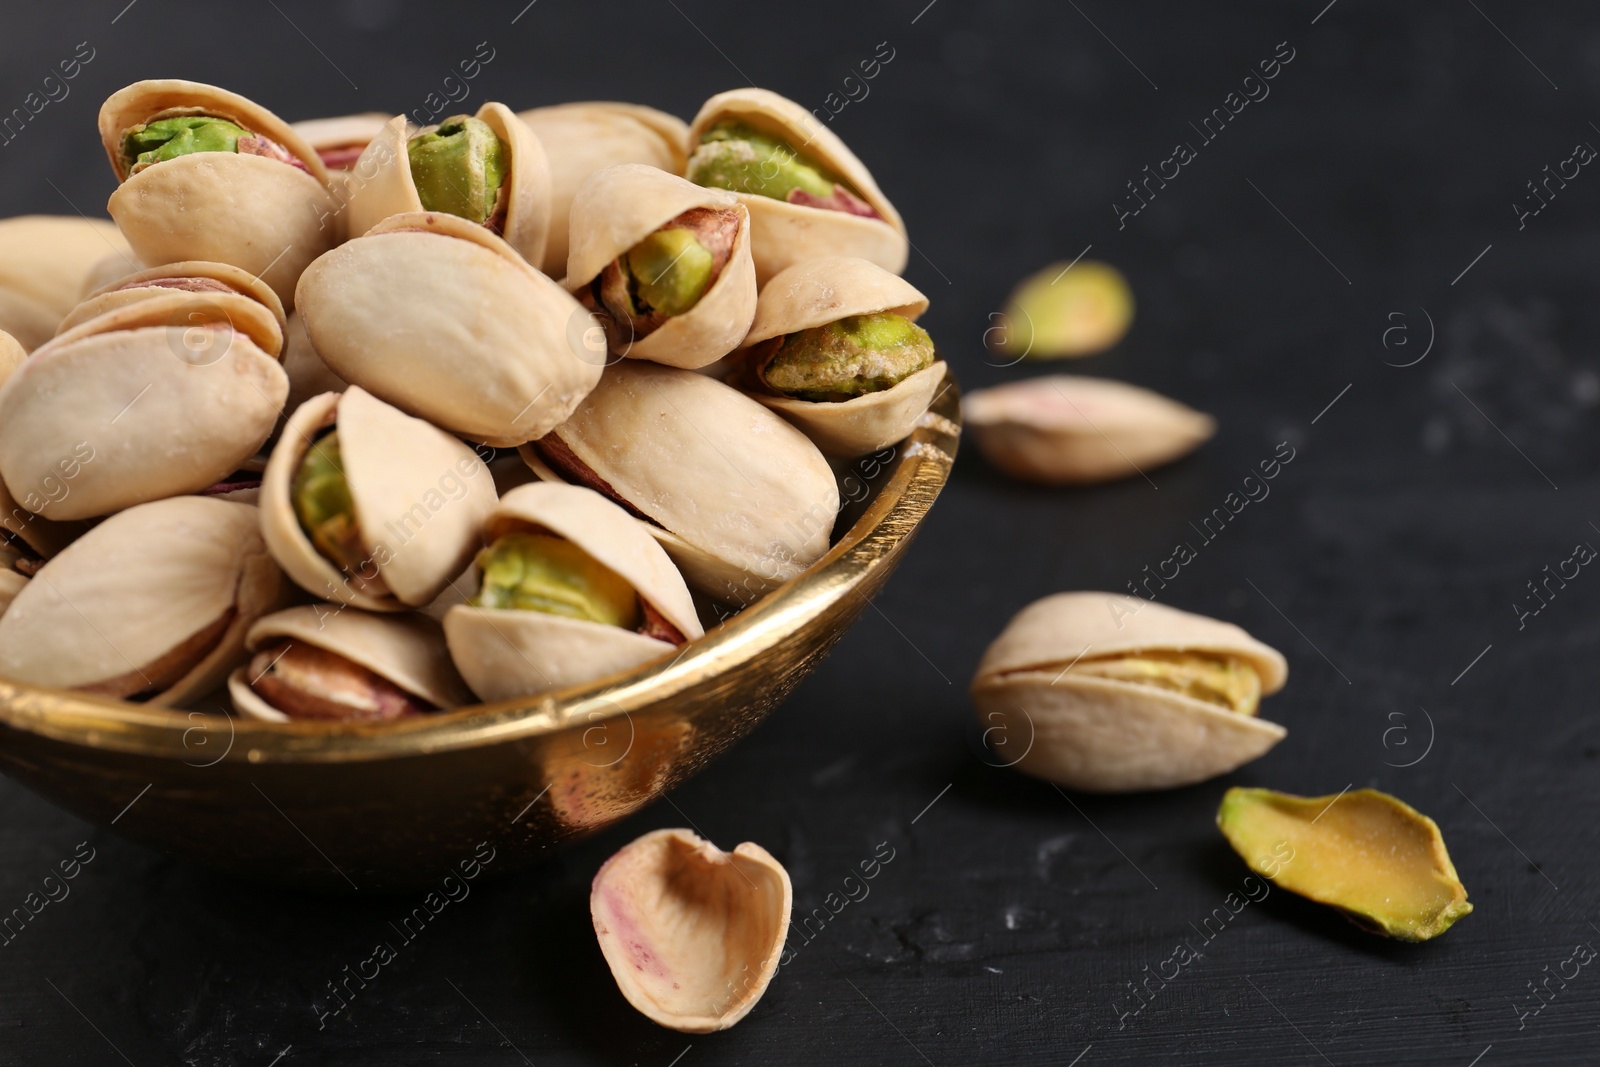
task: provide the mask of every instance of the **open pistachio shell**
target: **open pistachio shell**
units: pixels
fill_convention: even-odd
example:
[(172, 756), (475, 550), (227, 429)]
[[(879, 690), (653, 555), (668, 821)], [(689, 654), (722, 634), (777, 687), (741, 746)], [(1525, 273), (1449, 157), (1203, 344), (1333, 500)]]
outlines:
[(792, 886), (785, 868), (764, 849), (748, 841), (725, 853), (687, 829), (663, 829), (642, 836), (612, 856), (595, 876), (591, 891), (591, 914), (600, 947), (623, 995), (637, 1010), (660, 1025), (688, 1033), (708, 1033), (729, 1028), (742, 1019), (762, 996), (778, 967), (792, 908)]
[(528, 265), (510, 246), (483, 227), (448, 214), (423, 212), (387, 218), (365, 236), (348, 242), (313, 264), (301, 281), (298, 308), (317, 353), (336, 375), (442, 428), (497, 447), (511, 447), (546, 434), (568, 416), (599, 379), (605, 360), (604, 343), (595, 351), (585, 346), (604, 333), (598, 321), (559, 285)]
[[(108, 210), (140, 260), (150, 265), (191, 260), (222, 261), (259, 275), (287, 305), (292, 302), (296, 281), (307, 265), (344, 237), (326, 169), (314, 150), (283, 120), (250, 100), (213, 86), (178, 79), (136, 82), (108, 97), (99, 114), (100, 135), (120, 185), (109, 200)], [(211, 151), (183, 155), (148, 167), (130, 177), (122, 146), (123, 132), (144, 122), (188, 115), (205, 115), (225, 119), (281, 146), (305, 169), (261, 155)]]
[(736, 193), (750, 210), (753, 254), (759, 285), (793, 263), (822, 256), (845, 254), (866, 259), (897, 275), (905, 269), (909, 246), (904, 224), (895, 208), (881, 192), (867, 168), (841, 140), (800, 105), (767, 89), (743, 88), (720, 93), (706, 101), (689, 127), (689, 146), (691, 153), (709, 127), (720, 121), (734, 120), (782, 137), (798, 151), (841, 176), (882, 218), (876, 218), (796, 204), (753, 193)]
[(575, 193), (594, 172), (621, 163), (646, 164), (674, 174), (681, 174), (687, 159), (687, 125), (674, 115), (639, 105), (610, 102), (577, 102), (541, 107), (519, 112), (517, 116), (533, 130), (547, 153), (551, 176), (551, 225), (544, 258), (538, 267), (552, 277), (559, 277), (566, 267), (568, 252), (568, 220)]
[(573, 199), (570, 223), (570, 251), (564, 284), (575, 293), (590, 285), (606, 266), (681, 213), (697, 207), (733, 209), (741, 220), (730, 257), (712, 284), (690, 310), (670, 318), (648, 334), (617, 349), (621, 355), (688, 369), (707, 366), (739, 346), (749, 328), (757, 305), (755, 270), (751, 259), (749, 213), (731, 193), (704, 188), (645, 164), (621, 164), (595, 173)]
[(108, 518), (50, 560), (0, 617), (0, 677), (34, 684), (128, 696), (163, 705), (176, 704), (214, 689), (243, 658), (245, 633), (258, 617), (280, 606), (286, 586), (262, 542), (255, 507), (200, 497), (175, 497), (134, 507)]
[(1050, 596), (1025, 607), (988, 648), (972, 681), (971, 694), (984, 729), (998, 728), (1025, 753), (1015, 764), (1020, 770), (1072, 788), (1093, 792), (1126, 792), (1176, 787), (1216, 777), (1262, 755), (1286, 735), (1284, 727), (1183, 691), (1135, 680), (1137, 674), (1105, 670), (1115, 660), (1144, 656), (1157, 662), (1180, 655), (1249, 667), (1263, 696), (1280, 690), (1288, 677), (1284, 657), (1234, 625), (1124, 595), (1078, 591)]
[(1059, 375), (1024, 380), (969, 393), (963, 400), (964, 421), (979, 450), (991, 464), (1015, 478), (1048, 485), (1088, 484), (1130, 477), (1188, 454), (1215, 434), (1214, 418), (1149, 390), (1113, 380)]
[(350, 195), (349, 183), (354, 166), (360, 155), (390, 120), (388, 113), (369, 112), (344, 116), (306, 120), (293, 123), (292, 127), (318, 155), (328, 172), (331, 190), (339, 204), (347, 203)]
[[(784, 335), (824, 325), (849, 316), (890, 312), (915, 321), (927, 309), (929, 300), (907, 281), (862, 258), (829, 256), (798, 262), (775, 275), (761, 291), (753, 324), (744, 342), (746, 347)], [(947, 365), (938, 361), (889, 388), (838, 402), (814, 402), (774, 394), (750, 379), (743, 382), (749, 394), (796, 425), (828, 456), (851, 457), (875, 452), (906, 437), (930, 406), (944, 380)]]
[(724, 600), (745, 600), (792, 578), (826, 553), (839, 506), (838, 488), (826, 460), (802, 433), (741, 393), (704, 375), (641, 361), (625, 361), (609, 368), (598, 386), (568, 420), (553, 431), (554, 441), (537, 442), (521, 451), (531, 467), (545, 480), (580, 480), (549, 460), (554, 446), (566, 450), (594, 479), (588, 483), (642, 514), (692, 587)]
[[(675, 644), (616, 626), (536, 611), (458, 605), (446, 611), (444, 625), (453, 659), (472, 689), (485, 701), (512, 699), (597, 679), (675, 651)], [(565, 539), (623, 579), (688, 641), (703, 634), (684, 580), (668, 556), (642, 524), (617, 505), (588, 488), (552, 483), (534, 483), (513, 489), (498, 503), (482, 531), (485, 544), (518, 530), (544, 531)]]
[(276, 358), (283, 339), (274, 313), (254, 299), (235, 293), (194, 294), (172, 291), (119, 307), (70, 329), (34, 353), (0, 390), (0, 472), (16, 501), (51, 519), (83, 519), (164, 497), (204, 490), (232, 472), (259, 449), (270, 433), (287, 394), (287, 379)]
[[(302, 605), (262, 617), (249, 630), (245, 643), (250, 653), (281, 644), (301, 644), (336, 654), (440, 710), (472, 703), (472, 696), (450, 662), (442, 632), (433, 620), (417, 614), (374, 615), (353, 608), (341, 610)], [(270, 721), (289, 721), (290, 717), (253, 690), (249, 665), (236, 668), (227, 681), (234, 708), (244, 715)]]
[(342, 392), (349, 384), (330, 370), (318, 354), (307, 333), (302, 316), (297, 312), (288, 316), (284, 350), (282, 362), (289, 381), (289, 391), (285, 411), (291, 414), (310, 398), (328, 392)]
[(187, 261), (140, 269), (117, 277), (91, 291), (63, 320), (57, 332), (61, 333), (106, 312), (150, 297), (179, 292), (189, 293), (196, 299), (203, 299), (210, 293), (231, 293), (246, 296), (260, 303), (270, 311), (278, 322), (280, 333), (286, 333), (287, 321), (282, 302), (270, 286), (249, 272), (230, 264), (199, 261)]
[[(542, 264), (549, 233), (551, 216), (549, 163), (537, 136), (504, 105), (490, 101), (479, 108), (474, 117), (489, 125), (508, 151), (508, 169), (503, 185), (507, 199), (503, 237), (529, 264)], [(404, 115), (392, 118), (374, 137), (346, 179), (348, 198), (346, 209), (348, 231), (351, 237), (365, 235), (378, 223), (391, 216), (423, 211), (423, 205), (413, 178), (408, 150), (409, 126)]]
[[(260, 505), (262, 529), (269, 550), (292, 579), (305, 590), (325, 599), (376, 611), (395, 611), (428, 603), (465, 568), (479, 544), (478, 531), (496, 500), (492, 478), (478, 455), (456, 438), (387, 404), (354, 385), (340, 394), (323, 394), (304, 402), (290, 419), (268, 463), (262, 485)], [(353, 576), (342, 571), (312, 544), (296, 513), (293, 500), (295, 478), (322, 430), (332, 427), (338, 434), (339, 450), (361, 549), (366, 553)]]
[(53, 337), (61, 320), (77, 302), (86, 276), (103, 258), (115, 263), (116, 275), (125, 274), (139, 266), (127, 242), (113, 223), (105, 220), (34, 215), (0, 220), (0, 329), (10, 333), (29, 352)]
[(1337, 909), (1362, 929), (1399, 940), (1417, 942), (1436, 937), (1473, 910), (1435, 821), (1394, 797), (1373, 789), (1352, 790), (1333, 796), (1307, 798), (1265, 789), (1234, 788), (1227, 791), (1217, 813), (1217, 824), (1236, 852), (1258, 873), (1291, 892)]

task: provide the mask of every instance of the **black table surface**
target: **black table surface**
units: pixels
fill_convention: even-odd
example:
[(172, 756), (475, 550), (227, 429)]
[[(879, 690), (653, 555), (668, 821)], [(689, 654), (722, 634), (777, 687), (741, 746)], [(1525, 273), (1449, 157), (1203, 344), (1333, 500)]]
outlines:
[[(859, 60), (893, 56), (832, 121), (904, 214), (916, 247), (907, 275), (933, 299), (926, 321), (969, 390), (1046, 369), (1000, 366), (981, 343), (991, 314), (1022, 275), (1083, 253), (1125, 270), (1139, 301), (1135, 328), (1112, 353), (1052, 369), (1133, 380), (1217, 415), (1217, 437), (1180, 464), (1099, 489), (1047, 491), (1002, 480), (969, 447), (904, 565), (830, 660), (751, 736), (678, 792), (532, 872), (477, 882), (337, 1017), (319, 1020), (327, 982), (367, 957), (416, 900), (313, 898), (225, 879), (127, 843), (0, 781), (0, 911), (19, 903), (80, 846), (95, 859), (0, 955), (0, 1064), (941, 1064), (1481, 1064), (1597, 1062), (1600, 976), (1570, 962), (1599, 940), (1595, 706), (1600, 580), (1584, 571), (1539, 603), (1528, 588), (1600, 535), (1595, 503), (1600, 315), (1593, 293), (1600, 179), (1584, 170), (1535, 201), (1528, 187), (1600, 138), (1600, 17), (1593, 5), (1465, 0), (1411, 6), (1347, 0), (1217, 5), (979, 0), (814, 3), (336, 0), (222, 4), (183, 0), (94, 0), (8, 10), (0, 43), (0, 114), (20, 105), (64, 59), (93, 57), (0, 152), (0, 211), (100, 214), (113, 184), (93, 126), (100, 99), (135, 78), (177, 76), (225, 84), (292, 118), (422, 106), (463, 58), (491, 51), (467, 97), (524, 107), (573, 99), (635, 99), (688, 117), (713, 92), (755, 81), (821, 110), (836, 107)], [(1274, 752), (1223, 780), (1168, 792), (1110, 798), (1062, 792), (1003, 767), (982, 748), (965, 687), (984, 647), (1018, 608), (1055, 590), (1126, 590), (1281, 447), (1296, 458), (1162, 590), (1162, 602), (1234, 621), (1286, 653), (1293, 680), (1263, 711), (1290, 731)], [(761, 842), (792, 874), (797, 914), (819, 908), (863, 859), (892, 854), (869, 889), (798, 948), (749, 1017), (728, 1033), (692, 1037), (657, 1028), (626, 1005), (600, 957), (587, 914), (588, 881), (608, 854), (649, 828), (690, 824), (718, 843)], [(1212, 823), (1230, 782), (1316, 794), (1373, 785), (1436, 817), (1477, 910), (1441, 940), (1420, 946), (1379, 941), (1312, 904), (1275, 891), (1204, 942), (1195, 931), (1247, 875)], [(1198, 152), (1137, 214), (1127, 186), (1187, 142)], [(1211, 141), (1193, 127), (1247, 90), (1257, 96)], [(1185, 940), (1201, 953), (1169, 980), (1144, 984)], [(1266, 87), (1244, 80), (1274, 56), (1282, 62)]]

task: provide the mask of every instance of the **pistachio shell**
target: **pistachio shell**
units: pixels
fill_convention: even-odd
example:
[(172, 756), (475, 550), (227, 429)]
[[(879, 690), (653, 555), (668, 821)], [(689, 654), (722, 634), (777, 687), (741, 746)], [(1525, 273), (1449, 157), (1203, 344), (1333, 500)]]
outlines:
[(609, 102), (578, 102), (541, 107), (521, 112), (517, 116), (533, 130), (547, 153), (551, 175), (551, 228), (540, 270), (558, 278), (566, 266), (568, 255), (568, 221), (573, 198), (590, 175), (599, 170), (621, 163), (643, 163), (677, 175), (683, 171), (687, 158), (687, 125), (675, 116), (641, 105)]
[[(714, 596), (740, 598), (791, 579), (826, 552), (839, 505), (838, 489), (827, 462), (807, 438), (779, 417), (732, 388), (700, 374), (641, 361), (625, 361), (608, 369), (597, 388), (553, 434), (573, 455), (655, 525), (651, 529), (692, 586)], [(542, 478), (565, 481), (531, 447), (522, 453)]]
[(89, 267), (83, 277), (80, 286), (81, 298), (86, 298), (112, 282), (145, 268), (132, 254), (131, 250), (124, 250), (110, 253), (93, 262)]
[(603, 336), (599, 322), (560, 286), (532, 268), (505, 243), (483, 227), (449, 215), (426, 212), (390, 217), (364, 236), (348, 242), (313, 264), (301, 281), (299, 309), (316, 350), (333, 373), (446, 430), (499, 447), (513, 446), (540, 436), (567, 418), (600, 377), (605, 356), (583, 347), (589, 334)]
[[(226, 262), (261, 276), (287, 306), (292, 302), (296, 281), (307, 265), (342, 238), (337, 206), (330, 192), (327, 172), (316, 152), (285, 122), (250, 100), (213, 86), (178, 80), (138, 81), (112, 95), (100, 109), (99, 124), (102, 140), (120, 184), (108, 203), (109, 212), (141, 261), (150, 265), (190, 260)], [(153, 119), (185, 114), (205, 114), (227, 119), (281, 145), (306, 167), (306, 171), (263, 156), (222, 152), (201, 152), (168, 160), (128, 177), (120, 137), (127, 128)]]
[(111, 256), (118, 265), (117, 274), (123, 274), (138, 267), (126, 240), (112, 223), (106, 220), (34, 215), (0, 220), (0, 329), (10, 333), (29, 352), (51, 339), (60, 321), (77, 302), (87, 273), (101, 260)]
[[(270, 433), (287, 393), (287, 379), (275, 356), (282, 342), (277, 322), (267, 308), (243, 295), (168, 293), (126, 305), (74, 327), (34, 353), (0, 390), (0, 474), (19, 503), (51, 519), (82, 519), (168, 496), (200, 491), (216, 483), (258, 450)], [(199, 333), (206, 326), (227, 327)]]
[(593, 282), (606, 266), (677, 215), (696, 207), (731, 208), (739, 214), (741, 222), (731, 255), (714, 283), (691, 309), (666, 321), (646, 336), (629, 344), (618, 354), (687, 369), (705, 367), (738, 347), (747, 333), (757, 305), (755, 273), (750, 253), (749, 213), (733, 194), (702, 187), (644, 164), (622, 164), (595, 173), (573, 198), (570, 225), (570, 250), (564, 285), (576, 293)]
[(783, 136), (795, 148), (829, 168), (854, 187), (882, 218), (874, 219), (842, 212), (794, 204), (755, 194), (736, 193), (750, 210), (753, 255), (759, 285), (785, 268), (807, 259), (843, 254), (867, 259), (897, 275), (905, 269), (909, 247), (903, 220), (878, 187), (867, 168), (831, 130), (818, 124), (812, 115), (795, 102), (770, 91), (751, 87), (722, 92), (706, 101), (691, 124), (688, 141), (691, 151), (706, 130), (717, 121), (734, 119)]
[(285, 410), (291, 414), (310, 398), (328, 392), (342, 392), (348, 384), (326, 366), (312, 344), (306, 330), (302, 316), (298, 312), (289, 314), (282, 362), (289, 381), (289, 391)]
[(0, 616), (8, 609), (15, 598), (29, 584), (29, 579), (23, 575), (13, 570), (0, 571)]
[(1113, 380), (1059, 375), (1028, 379), (970, 393), (963, 400), (964, 421), (980, 452), (996, 467), (1015, 478), (1050, 485), (1089, 484), (1133, 476), (1188, 454), (1213, 435), (1216, 424), (1213, 418), (1151, 391)]
[(1262, 755), (1287, 734), (1283, 727), (1166, 689), (1072, 672), (1071, 666), (1082, 657), (1102, 658), (1153, 651), (1188, 652), (1236, 657), (1257, 671), (1263, 696), (1279, 691), (1288, 677), (1283, 656), (1231, 624), (1123, 595), (1082, 592), (1059, 594), (1034, 602), (1017, 615), (987, 650), (972, 681), (971, 694), (985, 728), (1002, 728), (1007, 739), (1026, 739), (1027, 752), (1015, 765), (1026, 772), (1072, 788), (1095, 792), (1121, 792), (1175, 787), (1216, 777)]
[(226, 619), (226, 627), (212, 649), (174, 684), (150, 699), (153, 704), (174, 704), (212, 690), (244, 657), (244, 635), (257, 617), (278, 607), (285, 589), (281, 574), (264, 549), (254, 507), (199, 497), (176, 497), (137, 506), (110, 517), (50, 560), (0, 617), (0, 676), (37, 685), (82, 688), (145, 670), (211, 626)]
[[(505, 241), (530, 264), (542, 263), (551, 223), (549, 163), (537, 136), (504, 105), (491, 102), (480, 107), (474, 116), (491, 127), (509, 152), (509, 171), (504, 181), (509, 197), (504, 231)], [(391, 119), (372, 140), (347, 179), (348, 199), (345, 212), (351, 237), (368, 234), (376, 224), (391, 216), (421, 212), (424, 208), (413, 181), (408, 150), (408, 122), (402, 114)]]
[(778, 967), (792, 908), (792, 887), (786, 870), (765, 849), (745, 841), (728, 854), (686, 829), (663, 829), (642, 836), (611, 857), (594, 877), (591, 894), (591, 913), (600, 947), (623, 994), (634, 1007), (657, 1024), (691, 1034), (728, 1029), (746, 1015), (760, 998)]
[(87, 522), (59, 522), (43, 518), (24, 507), (13, 498), (8, 488), (0, 481), (0, 529), (21, 542), (43, 559), (51, 559), (90, 528)]
[[(382, 112), (368, 112), (343, 116), (304, 120), (293, 123), (291, 128), (322, 158), (326, 150), (367, 145), (390, 120), (390, 115)], [(337, 169), (329, 167), (330, 176)]]
[[(459, 440), (353, 386), (341, 394), (327, 393), (304, 402), (290, 419), (266, 468), (261, 493), (262, 528), (269, 550), (292, 579), (304, 589), (322, 598), (376, 611), (397, 611), (428, 603), (464, 568), (479, 545), (478, 530), (496, 501), (492, 479), (480, 458)], [(330, 425), (337, 427), (344, 470), (367, 558), (363, 565), (388, 588), (389, 596), (375, 596), (361, 590), (314, 548), (297, 519), (291, 497), (293, 478), (319, 430)]]
[(889, 389), (872, 392), (841, 402), (817, 403), (755, 391), (749, 393), (758, 401), (777, 412), (807, 435), (824, 454), (837, 457), (853, 457), (877, 452), (907, 437), (926, 413), (943, 386), (948, 368), (942, 360), (909, 376)]
[(27, 352), (19, 342), (9, 333), (0, 332), (0, 385), (10, 378), (21, 366), (27, 357)]
[[(375, 615), (352, 609), (330, 611), (316, 606), (298, 606), (260, 618), (249, 630), (245, 644), (252, 653), (284, 639), (332, 652), (382, 677), (403, 690), (444, 710), (471, 703), (473, 697), (452, 666), (440, 629), (435, 621), (417, 614)], [(234, 706), (241, 714), (271, 721), (288, 721), (289, 717), (269, 704), (250, 688), (249, 666), (240, 666), (229, 676), (228, 685)]]
[[(234, 293), (249, 297), (266, 307), (277, 321), (280, 333), (286, 333), (287, 321), (282, 303), (273, 289), (254, 275), (230, 264), (199, 261), (187, 261), (140, 269), (118, 276), (95, 288), (65, 317), (57, 330), (59, 334), (111, 310), (151, 297), (182, 291), (169, 283), (194, 280), (221, 284)], [(205, 299), (212, 292), (191, 292), (191, 299)]]

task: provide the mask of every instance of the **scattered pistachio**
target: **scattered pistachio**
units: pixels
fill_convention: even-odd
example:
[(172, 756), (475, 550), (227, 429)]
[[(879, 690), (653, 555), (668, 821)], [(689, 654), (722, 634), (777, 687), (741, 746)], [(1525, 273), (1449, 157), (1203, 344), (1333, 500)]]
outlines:
[(467, 602), (473, 607), (537, 611), (633, 630), (640, 626), (641, 616), (638, 596), (628, 581), (599, 562), (571, 541), (546, 534), (512, 533), (499, 538), (479, 554), (478, 564), (483, 576), (480, 591)]
[(1092, 355), (1113, 347), (1126, 334), (1134, 316), (1134, 299), (1127, 281), (1116, 268), (1096, 260), (1075, 263), (1055, 263), (1024, 280), (1013, 293), (996, 327), (987, 334), (990, 345), (997, 353), (1016, 359), (1051, 359)]
[(424, 210), (445, 212), (481, 224), (488, 224), (495, 214), (501, 191), (508, 172), (508, 151), (487, 123), (468, 115), (457, 115), (409, 140), (408, 149), (412, 178)]
[(908, 377), (932, 365), (936, 358), (934, 344), (926, 331), (902, 315), (884, 312), (846, 317), (827, 324), (787, 335), (757, 371), (762, 383), (773, 392), (808, 401), (836, 401), (891, 388)]
[(268, 704), (292, 719), (321, 719), (367, 721), (387, 721), (437, 710), (432, 704), (407, 692), (380, 675), (336, 653), (306, 644), (291, 641), (270, 645), (257, 652), (247, 668), (250, 688)]

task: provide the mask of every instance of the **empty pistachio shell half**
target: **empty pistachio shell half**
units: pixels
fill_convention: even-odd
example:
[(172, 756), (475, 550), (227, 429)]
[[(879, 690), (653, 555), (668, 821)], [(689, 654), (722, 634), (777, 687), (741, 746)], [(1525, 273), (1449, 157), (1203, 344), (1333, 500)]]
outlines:
[(276, 115), (245, 98), (213, 86), (178, 80), (138, 81), (107, 98), (99, 114), (99, 132), (119, 184), (107, 208), (141, 262), (150, 265), (196, 260), (228, 263), (260, 276), (287, 306), (292, 300), (296, 281), (307, 265), (344, 236), (324, 165), (304, 139)]
[(998, 469), (1017, 479), (1049, 485), (1089, 484), (1130, 477), (1187, 455), (1215, 433), (1214, 418), (1146, 389), (1107, 379), (1057, 375), (1028, 379), (970, 393), (962, 399), (965, 424), (980, 453)]
[(761, 291), (753, 324), (745, 340), (744, 365), (736, 381), (750, 395), (794, 424), (827, 455), (846, 457), (873, 453), (905, 438), (929, 408), (947, 372), (929, 336), (913, 323), (928, 307), (927, 298), (903, 279), (864, 259), (832, 256), (802, 261), (776, 274)]
[(826, 553), (839, 506), (838, 488), (826, 460), (804, 435), (767, 409), (727, 385), (693, 372), (630, 359), (609, 368), (598, 386), (565, 423), (521, 451), (531, 467), (545, 480), (565, 481), (592, 487), (644, 519), (692, 586), (719, 599), (744, 601), (796, 575)]
[(187, 293), (199, 300), (213, 294), (241, 295), (253, 299), (271, 312), (281, 332), (286, 332), (287, 320), (282, 303), (271, 287), (249, 272), (229, 264), (198, 261), (187, 261), (139, 269), (120, 275), (86, 294), (83, 300), (66, 315), (58, 329), (59, 334), (107, 312), (154, 296)]
[(287, 393), (287, 378), (277, 360), (283, 336), (273, 311), (241, 293), (189, 293), (173, 290), (122, 306), (72, 328), (37, 350), (0, 390), (0, 472), (17, 502), (51, 519), (82, 519), (174, 495), (202, 491), (227, 476), (258, 450), (271, 432)]
[(663, 829), (642, 836), (611, 857), (594, 877), (591, 893), (591, 914), (599, 944), (622, 993), (635, 1008), (659, 1025), (688, 1033), (706, 1033), (730, 1028), (747, 1014), (763, 994), (778, 966), (792, 907), (792, 887), (786, 870), (764, 849), (746, 841), (727, 853), (685, 829)]
[(984, 730), (1000, 729), (1018, 769), (1062, 785), (1091, 792), (1126, 792), (1174, 787), (1210, 779), (1259, 757), (1287, 735), (1283, 727), (1255, 717), (1257, 698), (1280, 690), (1288, 677), (1284, 657), (1234, 625), (1124, 595), (1083, 592), (1056, 594), (1033, 603), (1016, 615), (985, 652), (970, 689)]
[(243, 715), (271, 721), (314, 720), (386, 721), (470, 704), (472, 696), (452, 667), (438, 623), (420, 614), (374, 615), (356, 609), (334, 610), (316, 606), (299, 606), (263, 617), (250, 627), (246, 641), (252, 659), (229, 675), (228, 686), (235, 709)]
[(11, 334), (28, 352), (47, 342), (56, 332), (61, 320), (77, 302), (87, 274), (101, 261), (110, 258), (115, 275), (124, 275), (140, 266), (115, 224), (105, 220), (35, 215), (0, 220), (0, 329)]
[(391, 611), (427, 604), (466, 567), (478, 545), (478, 530), (497, 499), (491, 476), (480, 457), (459, 440), (353, 386), (341, 394), (323, 394), (304, 403), (289, 420), (265, 470), (260, 501), (262, 528), (269, 549), (296, 584), (319, 597), (372, 610)]
[(593, 174), (572, 201), (569, 256), (565, 284), (598, 313), (606, 325), (610, 349), (618, 354), (689, 369), (706, 366), (739, 346), (750, 326), (757, 302), (755, 271), (750, 255), (749, 212), (733, 195), (699, 186), (644, 164), (622, 164)]
[(590, 333), (603, 336), (599, 322), (559, 285), (531, 267), (510, 246), (483, 227), (444, 213), (420, 213), (388, 217), (365, 236), (349, 241), (313, 264), (300, 282), (298, 309), (315, 350), (333, 374), (451, 432), (498, 447), (514, 446), (546, 434), (568, 416), (600, 378), (606, 353), (585, 348)]
[(685, 173), (692, 182), (733, 192), (750, 209), (752, 248), (758, 283), (763, 284), (782, 269), (806, 259), (843, 254), (868, 259), (896, 275), (905, 269), (909, 246), (903, 222), (863, 164), (836, 135), (795, 102), (765, 89), (747, 88), (720, 93), (705, 102), (688, 131), (691, 150)]
[(1293, 893), (1335, 908), (1364, 930), (1400, 940), (1416, 942), (1436, 937), (1473, 910), (1434, 821), (1391, 795), (1368, 788), (1322, 797), (1302, 797), (1265, 789), (1234, 787), (1225, 794), (1217, 815), (1217, 824), (1234, 849), (1252, 869)]
[(1109, 265), (1091, 260), (1074, 263), (1055, 263), (1024, 280), (1012, 295), (995, 328), (986, 335), (990, 345), (997, 353), (1017, 359), (1051, 359), (1092, 355), (1112, 347), (1126, 334), (1134, 315), (1133, 293), (1121, 273)]
[(243, 658), (245, 633), (258, 617), (279, 607), (287, 585), (263, 545), (255, 507), (200, 497), (177, 497), (137, 506), (110, 517), (49, 560), (0, 618), (0, 676), (19, 681), (165, 705), (178, 703), (214, 689)]
[(560, 277), (566, 267), (568, 256), (568, 221), (573, 197), (590, 176), (597, 171), (622, 163), (646, 164), (672, 174), (681, 174), (687, 159), (687, 125), (677, 117), (645, 106), (610, 102), (578, 102), (534, 108), (517, 114), (534, 132), (546, 151), (551, 174), (551, 227), (543, 261), (535, 265), (552, 277)]
[(451, 654), (470, 687), (485, 701), (506, 700), (591, 681), (664, 656), (703, 633), (683, 578), (643, 523), (591, 489), (555, 483), (534, 483), (513, 489), (499, 502), (486, 523), (476, 569), (477, 592), (464, 604), (449, 608), (443, 620)]

